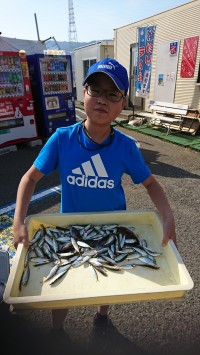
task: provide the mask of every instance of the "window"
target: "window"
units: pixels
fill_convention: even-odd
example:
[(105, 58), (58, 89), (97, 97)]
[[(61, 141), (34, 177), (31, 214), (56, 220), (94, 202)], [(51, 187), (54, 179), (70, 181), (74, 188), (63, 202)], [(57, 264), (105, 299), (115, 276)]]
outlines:
[(96, 63), (96, 59), (87, 59), (89, 60), (84, 60), (83, 63), (83, 77), (85, 78), (86, 75), (88, 71), (89, 67), (95, 63)]

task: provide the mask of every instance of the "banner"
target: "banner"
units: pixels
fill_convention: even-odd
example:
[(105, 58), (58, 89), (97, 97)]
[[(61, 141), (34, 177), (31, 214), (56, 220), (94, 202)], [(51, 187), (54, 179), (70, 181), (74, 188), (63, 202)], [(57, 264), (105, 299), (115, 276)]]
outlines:
[(139, 97), (146, 98), (149, 96), (150, 86), (151, 73), (152, 63), (153, 49), (154, 41), (156, 26), (152, 26), (150, 27), (144, 27), (138, 28), (138, 55), (136, 85), (136, 96)]
[(180, 74), (181, 78), (190, 78), (194, 77), (195, 64), (196, 60), (196, 56), (198, 44), (199, 36), (197, 36), (193, 37), (184, 39), (183, 52), (182, 57), (181, 70)]
[(178, 47), (178, 42), (177, 41), (175, 42), (170, 42), (170, 53), (169, 51), (170, 55), (171, 56), (176, 56), (177, 55)]

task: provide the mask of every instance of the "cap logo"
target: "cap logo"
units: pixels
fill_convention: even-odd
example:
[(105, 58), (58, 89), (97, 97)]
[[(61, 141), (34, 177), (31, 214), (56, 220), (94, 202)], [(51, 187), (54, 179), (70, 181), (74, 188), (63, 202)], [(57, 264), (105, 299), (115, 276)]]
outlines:
[(112, 69), (110, 70), (114, 69), (115, 71), (115, 67), (117, 67), (117, 65), (115, 66), (112, 62), (107, 63), (109, 64), (99, 64), (97, 68), (98, 69), (105, 69), (103, 68), (108, 69)]

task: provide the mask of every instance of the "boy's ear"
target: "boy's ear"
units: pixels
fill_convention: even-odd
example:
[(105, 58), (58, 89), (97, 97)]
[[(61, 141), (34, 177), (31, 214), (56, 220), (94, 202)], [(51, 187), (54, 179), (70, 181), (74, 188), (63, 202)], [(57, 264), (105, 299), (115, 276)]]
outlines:
[(126, 104), (128, 99), (127, 96), (124, 98), (123, 97), (122, 106), (122, 110), (124, 108)]

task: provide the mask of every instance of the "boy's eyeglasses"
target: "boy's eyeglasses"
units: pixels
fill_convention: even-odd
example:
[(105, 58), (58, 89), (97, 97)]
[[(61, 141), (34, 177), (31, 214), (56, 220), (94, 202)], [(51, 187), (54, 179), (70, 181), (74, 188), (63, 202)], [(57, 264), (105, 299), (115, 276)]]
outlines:
[(86, 85), (85, 87), (88, 95), (94, 97), (98, 97), (102, 96), (103, 93), (107, 99), (110, 101), (114, 102), (118, 102), (124, 97), (125, 97), (123, 93), (117, 90), (105, 90), (97, 86), (90, 85)]

